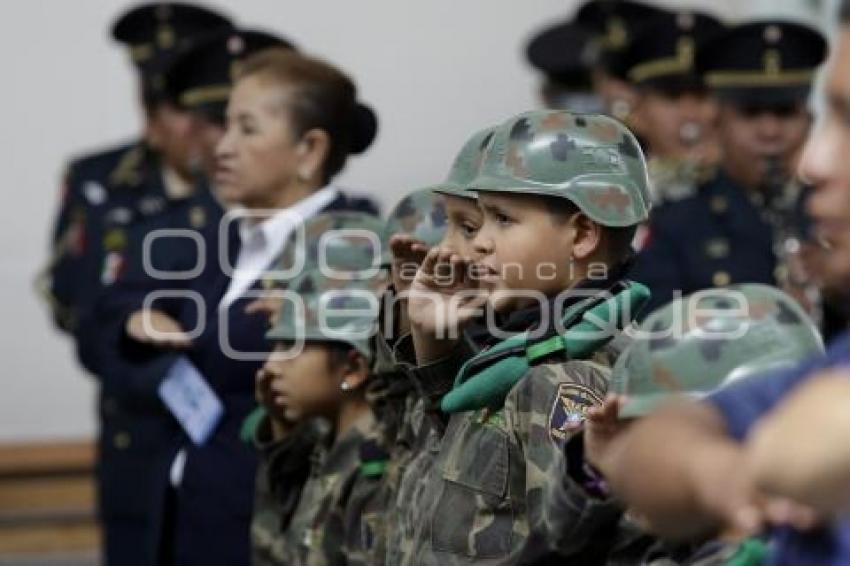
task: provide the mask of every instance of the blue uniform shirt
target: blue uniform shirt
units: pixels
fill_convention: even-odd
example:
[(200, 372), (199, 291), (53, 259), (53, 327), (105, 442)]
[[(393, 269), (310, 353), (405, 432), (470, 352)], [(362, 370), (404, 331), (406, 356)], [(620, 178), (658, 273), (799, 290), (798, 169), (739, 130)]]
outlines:
[[(825, 357), (812, 360), (792, 370), (768, 374), (738, 383), (714, 394), (707, 400), (722, 414), (731, 435), (739, 440), (743, 440), (757, 421), (785, 398), (792, 389), (809, 378), (819, 369), (850, 364), (850, 332), (846, 332), (833, 342)], [(788, 528), (778, 529), (775, 534), (776, 545), (772, 563), (783, 565), (817, 565), (850, 564), (850, 520), (843, 520), (835, 523), (829, 527), (812, 533), (800, 533)]]

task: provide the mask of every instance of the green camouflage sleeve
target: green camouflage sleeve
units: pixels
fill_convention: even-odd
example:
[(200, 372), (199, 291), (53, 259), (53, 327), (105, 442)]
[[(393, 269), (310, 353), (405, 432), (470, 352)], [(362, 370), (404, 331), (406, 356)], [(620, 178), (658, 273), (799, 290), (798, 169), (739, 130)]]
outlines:
[(366, 438), (360, 448), (360, 467), (351, 479), (351, 485), (345, 498), (345, 505), (340, 514), (340, 518), (344, 539), (344, 551), (346, 562), (349, 566), (361, 566), (382, 564), (382, 555), (385, 551), (385, 530), (384, 525), (386, 505), (383, 481), (389, 461), (389, 456), (374, 439)]
[(273, 550), (275, 543), (281, 536), (297, 507), (302, 487), (309, 477), (312, 452), (321, 435), (320, 429), (309, 422), (295, 431), (292, 435), (281, 441), (274, 441), (272, 437), (269, 417), (265, 416), (255, 431), (254, 444), (260, 454), (255, 492), (255, 503), (251, 526), (253, 564), (262, 566), (280, 564), (274, 557)]
[[(288, 559), (285, 564), (299, 563), (297, 556), (303, 556), (304, 563), (314, 566), (324, 566), (350, 564), (370, 564), (375, 544), (374, 536), (380, 531), (380, 526), (369, 522), (380, 517), (365, 517), (361, 511), (367, 507), (374, 496), (386, 462), (386, 455), (376, 441), (377, 432), (370, 417), (337, 441), (321, 459), (314, 461), (313, 473), (304, 488), (302, 498), (285, 538), (289, 540)], [(282, 548), (281, 556), (287, 556)]]
[(551, 554), (589, 559), (598, 552), (592, 543), (601, 530), (608, 529), (617, 522), (621, 512), (615, 502), (596, 499), (587, 494), (583, 488), (566, 474), (567, 466), (565, 444), (581, 425), (589, 407), (601, 403), (607, 390), (610, 367), (589, 361), (570, 361), (562, 364), (549, 364), (536, 367), (527, 374), (510, 393), (506, 401), (505, 414), (508, 427), (516, 439), (525, 458), (526, 470), (524, 487), (528, 521), (528, 536), (523, 555), (535, 559)]
[(399, 435), (403, 433), (408, 400), (414, 393), (413, 385), (408, 373), (403, 366), (395, 361), (390, 346), (384, 337), (379, 333), (375, 338), (375, 347), (376, 355), (366, 392), (367, 400), (375, 415), (380, 433), (380, 444), (389, 451), (396, 442)]
[(475, 355), (477, 350), (468, 338), (464, 335), (450, 353), (445, 357), (427, 364), (418, 366), (411, 370), (411, 377), (420, 396), (423, 400), (426, 411), (436, 414), (441, 418), (446, 417), (440, 410), (440, 401), (453, 388), (456, 377), (462, 366)]

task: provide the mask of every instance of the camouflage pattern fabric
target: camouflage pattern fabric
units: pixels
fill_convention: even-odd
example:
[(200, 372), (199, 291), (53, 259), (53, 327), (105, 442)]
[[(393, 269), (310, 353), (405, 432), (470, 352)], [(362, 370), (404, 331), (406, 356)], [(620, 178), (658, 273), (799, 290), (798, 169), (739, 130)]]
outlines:
[(646, 162), (636, 138), (623, 124), (607, 116), (592, 114), (575, 114), (564, 111), (542, 110), (524, 113), (509, 120), (497, 128), (478, 176), (469, 183), (470, 189), (476, 191), (520, 193), (567, 199), (598, 224), (610, 227), (625, 227), (647, 221), (651, 203)]
[[(261, 456), (259, 463), (255, 491), (255, 506), (251, 524), (252, 562), (253, 566), (274, 566), (278, 563), (272, 554), (272, 547), (283, 535), (293, 516), (301, 495), (298, 488), (305, 484), (311, 473), (311, 458), (317, 447), (327, 442), (328, 430), (327, 422), (312, 420), (304, 424), (283, 441), (273, 441), (269, 417), (265, 415), (254, 432), (254, 444)], [(292, 486), (292, 489), (281, 489), (281, 486)]]
[(305, 341), (334, 341), (349, 344), (369, 360), (373, 359), (373, 339), (376, 334), (380, 307), (380, 296), (386, 284), (385, 272), (379, 272), (382, 276), (363, 279), (352, 277), (337, 277), (334, 273), (329, 274), (320, 269), (312, 269), (295, 278), (289, 285), (289, 289), (294, 295), (283, 303), (275, 324), (266, 334), (268, 340)]
[(676, 395), (704, 396), (736, 380), (781, 367), (789, 367), (823, 352), (823, 343), (816, 327), (794, 299), (776, 288), (760, 284), (742, 284), (720, 289), (705, 290), (676, 300), (651, 314), (640, 326), (636, 340), (615, 366), (612, 387), (614, 391), (627, 397), (621, 413), (625, 418), (643, 416), (665, 401)]
[(290, 517), (283, 517), (284, 530), (272, 540), (268, 551), (271, 564), (292, 566), (303, 565), (321, 566), (366, 563), (364, 542), (368, 543), (368, 538), (363, 536), (369, 529), (360, 522), (364, 515), (349, 508), (351, 502), (357, 502), (358, 510), (371, 497), (370, 493), (377, 485), (379, 477), (363, 473), (362, 455), (365, 445), (374, 435), (374, 420), (369, 413), (356, 422), (354, 426), (331, 446), (321, 443), (316, 445), (309, 460), (311, 473), (302, 485), (279, 481), (278, 469), (291, 465), (291, 459), (298, 456), (284, 450), (276, 450), (267, 463), (270, 489), (276, 500), (288, 500), (291, 492), (297, 492), (298, 502)]
[[(483, 410), (452, 415), (423, 491), (413, 551), (402, 560), (406, 564), (469, 564), (484, 561), (494, 564), (516, 564), (526, 544), (558, 544), (560, 553), (578, 560), (591, 538), (582, 524), (595, 521), (594, 513), (585, 513), (587, 505), (574, 506), (566, 521), (571, 528), (565, 533), (548, 533), (544, 517), (544, 496), (549, 482), (564, 482), (555, 472), (564, 455), (563, 445), (583, 420), (588, 407), (601, 402), (607, 392), (610, 369), (608, 355), (602, 353), (591, 360), (540, 365), (531, 369), (509, 393), (504, 407), (497, 411)], [(579, 485), (569, 487), (573, 501), (587, 501)], [(582, 536), (567, 536), (578, 532)]]
[(379, 333), (379, 344), (376, 348), (375, 383), (385, 381), (381, 390), (371, 390), (370, 400), (378, 417), (381, 443), (390, 456), (375, 495), (364, 510), (370, 524), (375, 524), (374, 551), (371, 557), (371, 565), (397, 564), (404, 533), (409, 532), (407, 539), (412, 539), (412, 528), (405, 529), (401, 512), (404, 507), (398, 503), (410, 500), (411, 494), (402, 490), (402, 481), (410, 470), (426, 470), (431, 453), (423, 448), (435, 433), (424, 413), (423, 405), (418, 392), (412, 385), (410, 375), (413, 359), (400, 347), (410, 335), (396, 341), (395, 348)]
[(441, 241), (445, 233), (447, 221), (444, 198), (429, 189), (421, 189), (404, 196), (390, 213), (385, 226), (384, 242), (388, 242), (391, 236), (399, 234), (409, 235), (429, 246), (434, 246)]
[(463, 198), (474, 199), (478, 196), (467, 188), (470, 182), (477, 176), (484, 161), (485, 156), (493, 140), (495, 128), (491, 127), (479, 131), (469, 138), (456, 157), (446, 181), (430, 188), (435, 192)]
[(302, 230), (294, 230), (287, 240), (277, 268), (279, 272), (273, 282), (278, 284), (272, 286), (285, 288), (287, 283), (304, 272), (323, 266), (339, 272), (367, 273), (377, 270), (380, 265), (383, 252), (382, 236), (384, 232), (384, 222), (372, 215), (358, 212), (331, 212), (312, 217), (304, 222)]

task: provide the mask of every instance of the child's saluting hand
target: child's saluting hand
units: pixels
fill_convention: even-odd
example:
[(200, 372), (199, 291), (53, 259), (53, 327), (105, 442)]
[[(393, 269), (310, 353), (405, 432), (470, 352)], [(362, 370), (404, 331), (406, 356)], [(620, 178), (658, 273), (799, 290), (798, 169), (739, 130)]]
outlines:
[(454, 346), (464, 325), (481, 313), (482, 308), (487, 302), (489, 294), (477, 276), (477, 266), (472, 260), (461, 256), (451, 249), (444, 247), (434, 247), (425, 257), (410, 287), (408, 298), (408, 312), (418, 360), (422, 363), (438, 359)]

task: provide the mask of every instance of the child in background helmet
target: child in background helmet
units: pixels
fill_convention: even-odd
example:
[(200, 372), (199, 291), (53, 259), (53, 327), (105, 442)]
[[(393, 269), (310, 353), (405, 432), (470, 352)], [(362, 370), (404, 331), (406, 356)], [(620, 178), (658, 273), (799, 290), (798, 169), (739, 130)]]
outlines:
[[(748, 377), (795, 366), (802, 361), (823, 353), (823, 343), (816, 328), (794, 299), (775, 288), (759, 284), (746, 284), (704, 291), (676, 300), (652, 313), (637, 329), (634, 341), (619, 359), (613, 371), (612, 392), (602, 406), (589, 409), (583, 437), (584, 453), (589, 462), (604, 473), (623, 474), (621, 470), (612, 469), (611, 455), (622, 447), (627, 440), (622, 433), (630, 423), (683, 396), (702, 398), (724, 387)], [(698, 557), (702, 563), (727, 563), (733, 556), (738, 564), (761, 563), (753, 560), (764, 556), (764, 549), (756, 538), (741, 544), (725, 544), (715, 541), (704, 544), (705, 538), (676, 544), (648, 543), (641, 564), (667, 556), (679, 563)], [(547, 514), (555, 524), (570, 506), (555, 490), (547, 494)], [(649, 537), (642, 537), (631, 544), (647, 544)], [(591, 476), (597, 473), (592, 470), (586, 470)], [(580, 442), (574, 448), (580, 453)]]
[[(371, 215), (353, 212), (337, 212), (318, 215), (310, 219), (290, 236), (278, 265), (270, 274), (263, 296), (248, 308), (268, 313), (272, 327), (293, 329), (292, 312), (285, 321), (286, 306), (293, 307), (282, 294), (287, 291), (298, 293), (299, 288), (312, 285), (328, 285), (345, 290), (347, 286), (370, 285), (381, 291), (387, 284), (386, 272), (381, 265), (380, 235), (383, 230), (383, 222)], [(272, 369), (258, 374), (257, 393), (260, 406), (243, 425), (243, 439), (252, 440), (263, 455), (258, 472), (252, 528), (253, 563), (260, 565), (281, 563), (285, 545), (280, 535), (294, 514), (310, 470), (309, 457), (317, 446), (325, 450), (328, 444), (327, 427), (322, 425), (323, 419), (306, 418), (278, 451), (272, 435), (273, 429), (283, 415), (270, 396), (271, 380), (276, 365), (273, 357), (269, 363)], [(362, 446), (369, 447), (368, 459), (381, 461), (386, 456), (374, 447), (369, 434), (375, 427), (359, 428), (356, 435)], [(326, 347), (311, 343), (311, 350), (328, 349), (331, 355), (345, 349), (345, 340), (327, 342)], [(303, 292), (299, 296), (309, 303), (323, 295), (317, 287), (313, 292)], [(354, 506), (360, 496), (369, 497), (368, 482), (366, 488), (352, 494), (347, 501)], [(279, 467), (281, 460), (273, 455), (278, 453), (291, 455), (292, 466)], [(369, 550), (353, 544), (348, 552), (363, 553)], [(349, 275), (356, 275), (364, 280), (347, 281)], [(351, 396), (358, 399), (363, 393), (364, 387)], [(358, 519), (358, 514), (351, 514), (351, 520)], [(298, 393), (302, 393), (302, 387), (295, 387)]]
[(276, 324), (266, 335), (276, 346), (257, 377), (257, 395), (268, 414), (259, 425), (256, 438), (265, 461), (266, 479), (274, 500), (280, 503), (278, 510), (279, 531), (268, 533), (267, 559), (277, 565), (361, 563), (371, 547), (361, 534), (370, 527), (363, 524), (362, 502), (369, 500), (383, 472), (387, 457), (372, 441), (376, 422), (365, 393), (374, 354), (373, 341), (377, 323), (379, 298), (384, 283), (380, 278), (360, 279), (328, 276), (322, 268), (304, 273), (289, 284), (292, 293), (284, 303)]

